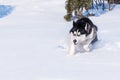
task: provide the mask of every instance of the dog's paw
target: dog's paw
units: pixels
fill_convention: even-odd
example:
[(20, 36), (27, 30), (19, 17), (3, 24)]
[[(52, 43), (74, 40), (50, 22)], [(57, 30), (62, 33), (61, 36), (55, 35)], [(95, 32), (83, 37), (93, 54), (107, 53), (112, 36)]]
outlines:
[(69, 53), (69, 55), (74, 55), (74, 53)]
[(74, 55), (75, 54), (75, 50), (74, 49), (70, 49), (69, 51), (69, 55)]
[(90, 52), (92, 48), (92, 45), (84, 45), (83, 47), (86, 52)]

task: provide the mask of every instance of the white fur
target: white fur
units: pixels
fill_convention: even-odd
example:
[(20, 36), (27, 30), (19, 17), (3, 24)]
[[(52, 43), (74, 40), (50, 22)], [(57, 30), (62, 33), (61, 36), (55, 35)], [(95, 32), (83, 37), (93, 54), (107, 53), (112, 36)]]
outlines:
[(85, 39), (85, 41), (83, 47), (85, 51), (89, 52), (90, 51), (92, 46), (91, 47), (91, 43), (95, 37), (94, 36), (94, 28), (92, 28), (92, 30), (90, 34), (91, 35), (88, 35)]
[(75, 53), (75, 46), (72, 42), (69, 49), (69, 54), (72, 55), (76, 54)]
[(71, 33), (70, 39), (71, 37), (70, 41), (69, 54), (72, 55), (75, 53), (75, 46), (73, 42), (74, 38), (73, 34)]
[[(76, 53), (76, 46), (79, 46), (77, 47), (82, 46), (83, 50), (84, 48), (84, 51), (88, 52), (91, 51), (92, 47), (91, 43), (95, 37), (96, 36), (95, 32), (96, 32), (95, 28), (92, 28), (92, 30), (90, 34), (86, 37), (86, 35), (74, 36), (71, 32), (71, 39), (70, 43), (69, 54), (72, 55)], [(77, 45), (74, 44), (73, 41), (75, 38), (77, 41)], [(77, 34), (78, 30), (77, 32), (74, 33)], [(79, 32), (78, 34), (80, 34)], [(78, 47), (78, 49), (79, 49), (79, 48)]]
[(86, 23), (85, 28), (86, 32), (87, 31), (87, 27), (88, 27)]

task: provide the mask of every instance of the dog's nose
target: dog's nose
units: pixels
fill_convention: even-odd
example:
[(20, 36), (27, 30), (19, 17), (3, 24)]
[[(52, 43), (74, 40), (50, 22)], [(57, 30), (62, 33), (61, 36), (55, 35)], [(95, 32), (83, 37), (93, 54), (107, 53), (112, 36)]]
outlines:
[(77, 40), (73, 40), (73, 43), (76, 44)]

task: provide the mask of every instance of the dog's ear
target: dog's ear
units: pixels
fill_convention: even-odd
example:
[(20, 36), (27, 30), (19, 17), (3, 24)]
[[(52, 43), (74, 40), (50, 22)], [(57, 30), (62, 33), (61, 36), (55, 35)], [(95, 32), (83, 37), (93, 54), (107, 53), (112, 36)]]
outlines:
[(89, 34), (91, 30), (91, 27), (87, 22), (85, 26), (85, 31)]
[(74, 20), (73, 22), (73, 26), (74, 28), (76, 24)]

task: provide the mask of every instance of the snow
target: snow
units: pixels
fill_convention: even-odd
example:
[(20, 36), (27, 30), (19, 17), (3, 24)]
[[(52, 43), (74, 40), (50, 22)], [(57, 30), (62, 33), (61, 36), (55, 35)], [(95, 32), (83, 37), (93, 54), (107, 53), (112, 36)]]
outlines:
[(116, 5), (114, 9), (111, 11), (105, 13), (100, 16), (96, 17), (90, 17), (91, 20), (97, 25), (99, 30), (98, 32), (99, 40), (97, 44), (96, 43), (95, 48), (93, 51), (84, 53), (79, 53), (72, 56), (69, 55), (67, 51), (68, 50), (69, 38), (69, 31), (72, 26), (72, 22), (67, 22), (63, 19), (63, 15), (64, 17), (66, 10), (65, 12), (64, 6), (65, 0), (58, 0), (60, 1), (54, 0), (18, 0), (20, 1), (14, 0), (2, 0), (0, 4), (15, 6), (15, 7), (11, 14), (8, 15), (2, 18), (0, 18), (0, 80), (89, 80), (120, 80), (119, 73), (120, 75), (120, 37), (119, 39), (120, 31), (120, 26), (119, 28), (120, 22), (119, 20), (120, 16), (120, 5)]

